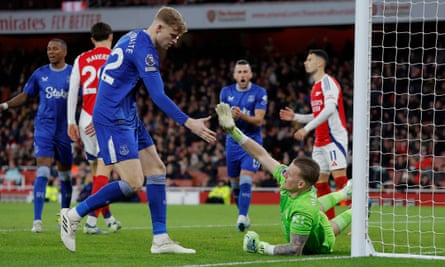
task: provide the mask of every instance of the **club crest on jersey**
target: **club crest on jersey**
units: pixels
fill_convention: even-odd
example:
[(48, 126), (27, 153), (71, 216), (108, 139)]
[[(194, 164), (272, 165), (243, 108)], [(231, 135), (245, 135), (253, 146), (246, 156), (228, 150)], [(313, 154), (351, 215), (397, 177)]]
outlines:
[(248, 103), (253, 102), (255, 101), (255, 95), (249, 95), (248, 98), (247, 102), (250, 102)]
[(126, 144), (124, 145), (120, 145), (119, 150), (119, 154), (123, 156), (127, 156), (129, 153), (129, 149), (127, 145)]
[(150, 72), (157, 71), (155, 64), (154, 56), (152, 54), (148, 54), (145, 59), (146, 66), (145, 69), (146, 72)]

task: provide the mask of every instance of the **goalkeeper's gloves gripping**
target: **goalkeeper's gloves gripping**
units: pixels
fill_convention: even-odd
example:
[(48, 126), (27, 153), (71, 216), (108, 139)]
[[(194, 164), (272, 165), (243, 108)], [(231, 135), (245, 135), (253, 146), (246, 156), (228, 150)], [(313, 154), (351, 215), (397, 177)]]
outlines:
[(274, 250), (275, 246), (263, 241), (260, 241), (259, 235), (255, 232), (253, 231), (249, 231), (245, 234), (243, 242), (243, 250), (252, 253), (257, 253), (265, 255), (274, 255)]
[(247, 140), (248, 138), (242, 131), (237, 128), (233, 119), (231, 109), (229, 105), (225, 103), (220, 103), (216, 106), (215, 110), (218, 116), (219, 123), (224, 130), (237, 142), (240, 144), (244, 144)]
[(260, 241), (258, 247), (258, 252), (259, 254), (268, 255), (274, 255), (274, 250), (275, 246), (263, 241)]
[(244, 237), (243, 244), (243, 250), (252, 253), (256, 253), (258, 250), (258, 246), (260, 242), (259, 236), (256, 232), (252, 231), (248, 231), (245, 235)]

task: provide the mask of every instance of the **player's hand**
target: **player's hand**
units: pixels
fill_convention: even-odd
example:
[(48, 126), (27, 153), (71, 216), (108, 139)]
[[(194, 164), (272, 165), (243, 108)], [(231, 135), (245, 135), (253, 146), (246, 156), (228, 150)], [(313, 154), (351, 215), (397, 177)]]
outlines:
[(90, 122), (85, 128), (85, 134), (92, 137), (93, 136), (95, 135), (95, 131), (94, 127), (93, 122)]
[(229, 105), (225, 103), (218, 103), (215, 109), (218, 116), (218, 118), (220, 126), (226, 130), (227, 130), (231, 129), (235, 127), (235, 123), (233, 118), (232, 115), (231, 109)]
[(269, 243), (262, 241), (260, 241), (258, 247), (258, 253), (261, 254), (267, 254), (268, 248), (270, 245)]
[(293, 121), (294, 117), (295, 114), (293, 110), (288, 107), (285, 107), (285, 109), (281, 109), (279, 113), (280, 119), (284, 121)]
[(216, 133), (208, 128), (206, 124), (211, 118), (211, 116), (209, 116), (205, 118), (196, 119), (190, 118), (186, 121), (184, 125), (194, 133), (209, 143), (215, 143), (216, 141)]
[(304, 139), (307, 134), (306, 130), (303, 128), (299, 129), (299, 130), (295, 132), (294, 136), (296, 140), (300, 141), (304, 140)]
[(241, 110), (238, 106), (234, 106), (231, 108), (232, 116), (234, 119), (235, 120), (241, 119), (240, 118), (242, 114)]
[(75, 142), (79, 141), (80, 137), (78, 126), (75, 124), (69, 124), (68, 127), (67, 133), (70, 138), (73, 142)]
[(244, 237), (243, 244), (243, 250), (251, 253), (255, 253), (258, 252), (260, 241), (259, 236), (256, 232), (252, 231), (248, 231), (245, 235)]

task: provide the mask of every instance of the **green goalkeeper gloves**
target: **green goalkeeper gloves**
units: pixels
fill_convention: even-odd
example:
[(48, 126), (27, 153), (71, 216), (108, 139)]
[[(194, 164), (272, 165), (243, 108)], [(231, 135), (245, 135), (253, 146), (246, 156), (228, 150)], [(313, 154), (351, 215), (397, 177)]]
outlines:
[(215, 110), (218, 115), (219, 123), (224, 129), (228, 131), (233, 128), (235, 127), (235, 123), (233, 119), (231, 109), (229, 105), (225, 103), (220, 103), (216, 106)]
[(269, 255), (273, 255), (273, 252), (274, 246), (266, 242), (262, 241), (261, 241), (258, 246), (258, 253), (261, 254)]
[(237, 128), (233, 119), (231, 109), (229, 105), (225, 103), (220, 103), (216, 106), (215, 110), (218, 116), (219, 123), (224, 130), (237, 142), (240, 144), (242, 144), (246, 142), (248, 138)]
[(266, 242), (260, 240), (259, 236), (256, 232), (252, 231), (248, 231), (245, 235), (244, 237), (243, 244), (243, 250), (248, 252), (251, 253), (257, 253), (265, 255), (273, 255), (274, 246)]
[(252, 253), (256, 253), (258, 250), (260, 242), (259, 236), (256, 232), (252, 231), (248, 231), (245, 235), (244, 237), (243, 244), (243, 250)]

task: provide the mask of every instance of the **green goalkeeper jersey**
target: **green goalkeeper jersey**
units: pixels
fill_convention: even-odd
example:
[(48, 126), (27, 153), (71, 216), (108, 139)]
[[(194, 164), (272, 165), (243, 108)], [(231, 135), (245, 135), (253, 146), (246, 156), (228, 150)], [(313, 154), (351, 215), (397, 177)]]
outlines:
[(308, 191), (294, 198), (290, 196), (289, 192), (283, 189), (285, 178), (283, 174), (285, 173), (288, 167), (285, 165), (278, 165), (273, 174), (273, 175), (280, 184), (280, 212), (282, 229), (288, 242), (290, 241), (290, 233), (309, 236), (303, 250), (303, 254), (324, 254), (332, 252), (335, 241), (335, 235), (327, 217), (320, 209), (320, 208), (315, 187)]

